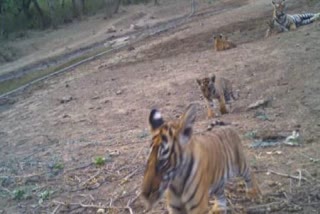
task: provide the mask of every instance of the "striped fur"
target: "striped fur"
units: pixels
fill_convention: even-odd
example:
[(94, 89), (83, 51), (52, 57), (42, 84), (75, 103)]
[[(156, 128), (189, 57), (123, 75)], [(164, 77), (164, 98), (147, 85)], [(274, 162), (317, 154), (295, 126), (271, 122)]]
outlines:
[(195, 118), (195, 107), (191, 104), (185, 113), (178, 119), (165, 122), (162, 118), (153, 116), (160, 115), (159, 110), (152, 110), (149, 119), (152, 131), (152, 141), (151, 150), (145, 172), (142, 185), (142, 197), (146, 203), (149, 210), (162, 196), (167, 189), (167, 204), (170, 214), (203, 214), (208, 213), (209, 209), (208, 207), (209, 197), (215, 197), (215, 205), (209, 213), (217, 213), (224, 212), (226, 205), (226, 199), (224, 195), (224, 186), (229, 179), (236, 176), (242, 176), (247, 184), (248, 190), (248, 195), (252, 198), (256, 197), (261, 193), (247, 162), (242, 148), (241, 141), (236, 131), (231, 128), (223, 128), (215, 130), (214, 132), (201, 135), (192, 135), (192, 129)]
[[(285, 11), (286, 7), (285, 0), (272, 0), (273, 8), (274, 6), (273, 17), (273, 26), (275, 26), (282, 29), (281, 30), (281, 31), (285, 31), (294, 30), (298, 27), (304, 25), (306, 25), (312, 23), (319, 18), (320, 14), (320, 13), (308, 13), (289, 15), (291, 14), (286, 14)], [(266, 34), (267, 38), (271, 34), (269, 32), (273, 29), (269, 27)]]
[(213, 100), (218, 99), (220, 107), (220, 110), (221, 114), (225, 114), (229, 112), (228, 111), (226, 107), (226, 104), (230, 104), (231, 100), (231, 99), (236, 100), (236, 99), (233, 93), (233, 87), (231, 81), (222, 77), (218, 78), (216, 78), (215, 74), (211, 74), (209, 77), (201, 78), (203, 79), (198, 79), (196, 80), (204, 97), (205, 98), (208, 112), (208, 118), (211, 118), (215, 116), (214, 111), (213, 113), (212, 108), (214, 105)]

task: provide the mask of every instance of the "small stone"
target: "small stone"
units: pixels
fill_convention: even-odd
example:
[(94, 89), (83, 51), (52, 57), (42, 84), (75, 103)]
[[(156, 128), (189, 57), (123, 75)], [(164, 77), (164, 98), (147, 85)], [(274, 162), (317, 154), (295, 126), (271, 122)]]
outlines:
[(101, 98), (99, 96), (95, 96), (91, 98), (93, 99), (93, 100)]
[(122, 94), (122, 90), (118, 90), (116, 93), (116, 95), (121, 95)]
[(60, 101), (60, 103), (67, 103), (73, 100), (73, 97), (71, 96), (67, 96), (63, 97)]
[(136, 49), (132, 46), (129, 46), (127, 50), (130, 51), (134, 50)]
[(116, 32), (116, 30), (115, 26), (111, 26), (111, 27), (107, 29), (107, 33), (111, 33)]
[(64, 118), (66, 118), (71, 117), (67, 114), (65, 114), (61, 117)]
[(97, 214), (104, 214), (105, 212), (105, 210), (101, 208), (100, 207), (97, 211)]

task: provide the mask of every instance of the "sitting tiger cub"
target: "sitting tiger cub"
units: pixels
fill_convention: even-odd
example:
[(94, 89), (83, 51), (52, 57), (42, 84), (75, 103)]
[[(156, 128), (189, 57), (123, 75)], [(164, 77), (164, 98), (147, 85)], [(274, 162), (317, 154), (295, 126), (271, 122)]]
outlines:
[(220, 106), (220, 110), (221, 114), (225, 114), (228, 113), (226, 106), (226, 103), (230, 104), (231, 98), (236, 101), (236, 99), (233, 93), (233, 89), (231, 81), (227, 79), (220, 77), (222, 78), (216, 78), (215, 74), (211, 74), (209, 77), (201, 78), (203, 79), (198, 79), (196, 80), (206, 101), (206, 103), (208, 111), (208, 118), (216, 117), (212, 109), (210, 108), (214, 107), (213, 100), (214, 99), (218, 99)]
[(227, 36), (222, 35), (224, 34), (219, 34), (221, 35), (215, 36), (213, 37), (214, 41), (214, 50), (217, 51), (221, 51), (233, 48), (237, 47), (236, 46), (233, 42), (229, 41)]

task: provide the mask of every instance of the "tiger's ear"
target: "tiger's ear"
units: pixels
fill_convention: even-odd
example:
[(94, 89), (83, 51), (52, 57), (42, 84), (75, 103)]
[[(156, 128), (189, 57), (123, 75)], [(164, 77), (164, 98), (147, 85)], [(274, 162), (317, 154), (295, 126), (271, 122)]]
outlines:
[(211, 74), (210, 76), (210, 80), (213, 82), (215, 82), (216, 77), (215, 74)]
[(149, 123), (152, 131), (156, 130), (157, 129), (161, 126), (163, 125), (164, 121), (160, 112), (156, 109), (152, 109), (149, 116)]
[(194, 104), (190, 104), (187, 109), (185, 113), (181, 116), (180, 121), (180, 126), (179, 141), (181, 145), (183, 145), (187, 144), (190, 140), (192, 136), (193, 129), (193, 125), (195, 121), (196, 115), (196, 109)]
[(201, 85), (201, 80), (200, 79), (196, 79), (196, 83), (197, 82), (200, 87)]

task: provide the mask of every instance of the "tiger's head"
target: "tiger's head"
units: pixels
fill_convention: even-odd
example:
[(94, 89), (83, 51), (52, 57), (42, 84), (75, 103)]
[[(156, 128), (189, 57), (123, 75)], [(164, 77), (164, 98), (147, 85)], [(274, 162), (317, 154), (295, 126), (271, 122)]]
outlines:
[(197, 82), (203, 95), (206, 99), (211, 100), (213, 95), (215, 94), (215, 82), (216, 78), (215, 74), (212, 74), (208, 77), (207, 77), (200, 79), (196, 79)]
[(286, 10), (286, 5), (285, 0), (272, 0), (272, 4), (277, 13), (277, 14), (281, 14), (284, 13), (285, 8)]
[(195, 120), (195, 106), (190, 104), (185, 113), (177, 119), (165, 122), (162, 117), (160, 112), (156, 109), (154, 109), (150, 112), (149, 121), (151, 128), (152, 139), (151, 148), (144, 175), (142, 186), (142, 192), (141, 197), (146, 202), (148, 210), (160, 199), (172, 180), (174, 179), (176, 174), (179, 170), (181, 164), (184, 147), (190, 140), (192, 135), (192, 126)]

